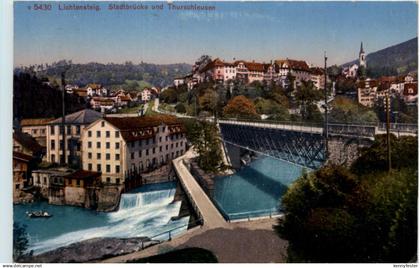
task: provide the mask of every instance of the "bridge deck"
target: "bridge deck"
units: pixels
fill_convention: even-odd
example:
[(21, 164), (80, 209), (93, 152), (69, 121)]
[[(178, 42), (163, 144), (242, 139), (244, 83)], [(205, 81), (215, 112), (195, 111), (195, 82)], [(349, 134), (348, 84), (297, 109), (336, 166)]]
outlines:
[(187, 158), (193, 158), (193, 153), (191, 149), (182, 156), (178, 158), (173, 160), (174, 167), (177, 174), (179, 178), (196, 205), (204, 220), (204, 225), (211, 228), (224, 227), (227, 223), (216, 207), (214, 205), (207, 195), (202, 189), (194, 178), (185, 166), (182, 161)]

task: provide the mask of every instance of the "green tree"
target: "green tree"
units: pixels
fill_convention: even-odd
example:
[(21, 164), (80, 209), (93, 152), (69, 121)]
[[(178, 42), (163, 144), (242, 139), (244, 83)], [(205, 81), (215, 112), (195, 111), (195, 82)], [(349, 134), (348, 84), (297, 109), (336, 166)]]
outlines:
[(24, 256), (29, 244), (28, 238), (28, 234), (26, 232), (26, 225), (22, 225), (17, 222), (13, 222), (13, 257), (14, 261), (18, 261), (20, 259)]
[(296, 100), (299, 105), (301, 114), (302, 120), (313, 120), (318, 116), (314, 114), (318, 107), (314, 107), (315, 103), (321, 99), (322, 95), (320, 91), (315, 89), (314, 84), (310, 81), (302, 81), (301, 85), (297, 89), (294, 94)]
[(205, 171), (216, 172), (223, 166), (221, 147), (218, 130), (216, 124), (212, 122), (204, 121), (196, 121), (191, 130), (190, 140), (195, 150), (199, 155), (198, 159), (198, 163), (201, 168)]

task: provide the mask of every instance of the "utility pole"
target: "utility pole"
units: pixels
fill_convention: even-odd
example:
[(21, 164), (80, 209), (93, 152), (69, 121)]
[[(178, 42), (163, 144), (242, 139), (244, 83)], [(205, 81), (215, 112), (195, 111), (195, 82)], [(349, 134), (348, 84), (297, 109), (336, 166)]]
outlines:
[(385, 110), (386, 108), (386, 126), (387, 144), (387, 156), (388, 168), (388, 172), (391, 172), (391, 148), (390, 129), (390, 106), (389, 91), (386, 91), (385, 95), (386, 101)]
[(329, 155), (328, 136), (328, 105), (327, 100), (328, 102), (327, 83), (327, 58), (325, 50), (324, 52), (324, 94), (325, 108), (325, 112), (324, 117), (325, 115), (324, 123), (324, 127), (325, 143), (325, 147), (326, 159), (328, 159)]
[(60, 164), (63, 165), (65, 164), (66, 160), (66, 144), (65, 117), (65, 72), (64, 70), (61, 74), (61, 80), (62, 100), (62, 120), (61, 124), (62, 136), (62, 146), (62, 155), (60, 159)]

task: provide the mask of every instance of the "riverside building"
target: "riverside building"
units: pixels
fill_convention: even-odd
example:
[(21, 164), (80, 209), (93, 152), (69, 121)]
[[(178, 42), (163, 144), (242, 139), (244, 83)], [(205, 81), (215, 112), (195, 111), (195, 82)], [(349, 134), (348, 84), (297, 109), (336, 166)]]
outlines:
[(83, 170), (102, 172), (101, 179), (104, 184), (123, 184), (125, 180), (143, 173), (151, 171), (163, 165), (168, 164), (171, 160), (184, 154), (186, 149), (185, 126), (173, 116), (165, 115), (153, 115), (155, 116), (137, 117), (105, 117), (97, 120), (88, 126), (82, 134)]

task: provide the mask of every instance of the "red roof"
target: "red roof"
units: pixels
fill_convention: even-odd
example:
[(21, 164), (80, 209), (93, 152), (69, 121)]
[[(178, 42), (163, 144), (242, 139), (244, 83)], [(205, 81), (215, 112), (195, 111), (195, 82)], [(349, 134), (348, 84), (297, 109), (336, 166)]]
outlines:
[(404, 88), (403, 95), (408, 96), (414, 96), (418, 94), (418, 88), (417, 83), (406, 83), (405, 85), (404, 83)]
[(310, 70), (309, 67), (305, 61), (296, 60), (288, 59), (283, 59), (279, 60), (276, 60), (275, 63), (279, 65), (281, 69), (282, 68), (294, 69), (299, 70), (308, 71)]
[(37, 118), (35, 119), (22, 119), (21, 121), (21, 125), (22, 127), (27, 126), (41, 126), (45, 125), (49, 122), (53, 120), (55, 118)]
[(130, 117), (105, 117), (104, 119), (120, 130), (122, 136), (124, 140), (128, 141), (132, 141), (146, 139), (151, 138), (155, 136), (155, 132), (154, 127), (164, 124), (168, 126), (171, 133), (181, 133), (185, 132), (185, 128), (183, 124), (174, 116), (168, 115), (152, 115), (154, 116)]

